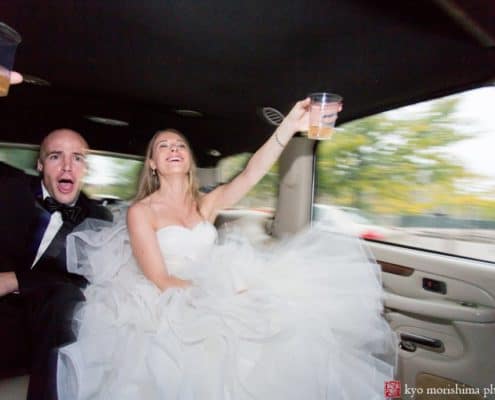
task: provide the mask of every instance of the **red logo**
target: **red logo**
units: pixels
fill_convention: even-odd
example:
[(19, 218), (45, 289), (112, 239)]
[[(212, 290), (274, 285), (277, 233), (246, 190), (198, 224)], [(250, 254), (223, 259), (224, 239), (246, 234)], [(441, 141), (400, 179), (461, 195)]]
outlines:
[(384, 396), (387, 398), (400, 398), (401, 396), (401, 386), (400, 381), (386, 381), (384, 384)]

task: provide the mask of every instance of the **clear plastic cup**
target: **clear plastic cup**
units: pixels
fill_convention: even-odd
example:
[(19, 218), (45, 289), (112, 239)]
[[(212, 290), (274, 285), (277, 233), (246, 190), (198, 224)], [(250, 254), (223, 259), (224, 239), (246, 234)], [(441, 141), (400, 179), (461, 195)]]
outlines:
[(0, 96), (7, 96), (9, 91), (10, 83), (10, 75), (14, 62), (16, 50), (18, 45), (21, 41), (21, 36), (13, 29), (4, 23), (0, 22)]
[(335, 130), (335, 123), (337, 119), (338, 112), (342, 111), (342, 102), (343, 98), (339, 95), (326, 92), (321, 92), (317, 93), (312, 93), (308, 95), (311, 99), (310, 108), (308, 138), (315, 140), (327, 140), (331, 138)]

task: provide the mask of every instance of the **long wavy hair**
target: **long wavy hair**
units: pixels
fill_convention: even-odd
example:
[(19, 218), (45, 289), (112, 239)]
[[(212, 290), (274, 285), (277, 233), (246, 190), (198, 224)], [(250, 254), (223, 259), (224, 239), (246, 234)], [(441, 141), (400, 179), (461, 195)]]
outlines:
[(144, 164), (138, 182), (138, 190), (136, 195), (134, 201), (139, 201), (156, 191), (160, 188), (160, 182), (158, 174), (154, 173), (150, 165), (150, 161), (153, 156), (153, 149), (156, 141), (159, 135), (166, 132), (171, 132), (181, 137), (181, 138), (186, 144), (191, 157), (190, 167), (187, 173), (188, 177), (188, 189), (196, 202), (199, 198), (199, 182), (197, 176), (197, 166), (188, 140), (182, 133), (175, 129), (168, 129), (157, 131), (150, 140), (147, 147)]

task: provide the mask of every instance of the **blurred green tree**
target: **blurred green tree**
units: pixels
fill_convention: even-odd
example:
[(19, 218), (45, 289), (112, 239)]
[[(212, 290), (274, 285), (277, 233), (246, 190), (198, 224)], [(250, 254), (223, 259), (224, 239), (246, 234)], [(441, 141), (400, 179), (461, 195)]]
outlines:
[(448, 204), (448, 197), (459, 191), (456, 185), (460, 180), (474, 177), (460, 162), (453, 159), (452, 155), (445, 151), (448, 145), (470, 138), (472, 134), (457, 128), (466, 123), (457, 119), (455, 113), (459, 98), (451, 98), (431, 103), (430, 107), (408, 119), (396, 119), (388, 112), (354, 121), (342, 126), (331, 141), (319, 143), (317, 150), (317, 201), (349, 206), (379, 214), (408, 213), (412, 214), (433, 211)]
[[(272, 208), (276, 207), (276, 199), (278, 188), (278, 163), (276, 163), (262, 179), (258, 184), (254, 186), (246, 196), (239, 202), (238, 206), (253, 208), (255, 207)], [(219, 166), (219, 178), (220, 182), (224, 183), (229, 181), (239, 174), (244, 168), (251, 157), (251, 153), (244, 153), (228, 157), (220, 161)]]

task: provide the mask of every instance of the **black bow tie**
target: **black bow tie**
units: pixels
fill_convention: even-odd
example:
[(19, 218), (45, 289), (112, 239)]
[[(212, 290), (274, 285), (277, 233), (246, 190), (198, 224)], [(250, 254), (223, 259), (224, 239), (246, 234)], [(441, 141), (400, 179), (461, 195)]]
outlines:
[(59, 202), (51, 197), (44, 198), (43, 205), (48, 212), (53, 213), (57, 211), (61, 212), (63, 222), (64, 221), (68, 221), (76, 225), (80, 223), (84, 219), (82, 207), (78, 206), (68, 206)]

